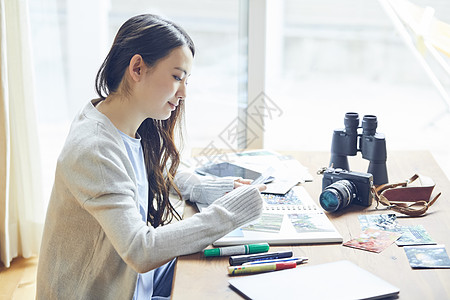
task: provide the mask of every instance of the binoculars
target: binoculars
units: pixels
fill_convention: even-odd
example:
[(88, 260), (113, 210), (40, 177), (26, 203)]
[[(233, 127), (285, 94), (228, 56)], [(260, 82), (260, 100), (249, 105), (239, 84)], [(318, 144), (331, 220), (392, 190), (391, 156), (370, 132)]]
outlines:
[[(386, 144), (384, 134), (376, 132), (377, 124), (377, 117), (373, 115), (364, 115), (362, 122), (362, 127), (359, 126), (359, 113), (349, 112), (345, 114), (344, 123), (345, 129), (335, 129), (332, 138), (330, 166), (334, 168), (340, 168), (344, 170), (350, 171), (348, 160), (348, 156), (355, 156), (359, 150), (362, 154), (362, 157), (370, 161), (367, 173), (373, 174), (373, 185), (379, 185), (388, 183), (388, 178), (386, 164), (387, 157), (386, 148)], [(358, 128), (362, 128), (362, 134), (358, 132)]]

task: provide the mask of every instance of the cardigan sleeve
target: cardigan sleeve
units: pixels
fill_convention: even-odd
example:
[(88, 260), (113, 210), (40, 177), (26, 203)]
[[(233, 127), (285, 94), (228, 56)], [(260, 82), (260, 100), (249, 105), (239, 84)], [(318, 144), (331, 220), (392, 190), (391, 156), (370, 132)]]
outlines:
[(198, 175), (190, 171), (184, 170), (177, 171), (175, 178), (175, 183), (180, 191), (183, 198), (183, 200), (188, 200), (199, 203), (210, 204), (227, 193), (233, 190), (235, 177), (226, 177), (222, 178), (209, 176)]
[(106, 235), (118, 253), (126, 263), (139, 273), (146, 272), (155, 268), (178, 256), (194, 253), (200, 251), (232, 230), (259, 217), (262, 211), (262, 199), (258, 189), (252, 186), (238, 188), (220, 198), (202, 212), (184, 220), (156, 228), (147, 225), (140, 219), (136, 209), (123, 195), (115, 194), (107, 194), (95, 199), (91, 199), (84, 204), (85, 209), (93, 215), (102, 227)]

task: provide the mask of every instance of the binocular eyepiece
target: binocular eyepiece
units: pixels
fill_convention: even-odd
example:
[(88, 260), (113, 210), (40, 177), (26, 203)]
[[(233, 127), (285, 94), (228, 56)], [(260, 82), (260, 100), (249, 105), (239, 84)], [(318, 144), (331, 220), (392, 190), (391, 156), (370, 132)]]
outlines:
[[(349, 112), (345, 114), (344, 123), (345, 129), (335, 129), (333, 135), (331, 149), (331, 153), (330, 166), (350, 171), (348, 160), (347, 156), (355, 156), (359, 150), (362, 154), (362, 157), (370, 161), (367, 173), (373, 174), (373, 181), (375, 185), (384, 184), (388, 182), (386, 163), (387, 158), (386, 145), (384, 134), (376, 132), (378, 123), (375, 115), (364, 115), (361, 127), (359, 125), (360, 122), (358, 113)], [(362, 129), (362, 134), (358, 133), (358, 127)]]
[[(375, 135), (376, 133), (377, 123), (377, 117), (373, 115), (364, 115), (362, 123), (363, 135)], [(345, 114), (344, 121), (345, 131), (348, 132), (352, 132), (356, 133), (358, 128), (359, 128), (359, 117), (358, 113), (350, 112)]]

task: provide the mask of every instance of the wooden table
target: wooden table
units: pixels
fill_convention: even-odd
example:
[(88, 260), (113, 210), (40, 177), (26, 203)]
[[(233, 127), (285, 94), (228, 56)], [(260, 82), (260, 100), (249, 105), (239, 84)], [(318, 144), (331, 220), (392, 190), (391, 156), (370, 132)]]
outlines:
[[(393, 244), (379, 254), (347, 247), (338, 244), (282, 246), (271, 246), (271, 251), (294, 250), (294, 256), (307, 256), (309, 260), (308, 265), (321, 264), (341, 260), (349, 260), (400, 288), (399, 298), (404, 299), (450, 299), (450, 269), (411, 269), (403, 248)], [(397, 220), (400, 225), (423, 225), (429, 234), (437, 243), (446, 245), (448, 254), (450, 254), (450, 183), (432, 156), (428, 151), (403, 151), (399, 152), (389, 152), (387, 164), (389, 175), (389, 182), (399, 182), (411, 177), (416, 172), (432, 178), (436, 184), (434, 193), (442, 192), (441, 196), (425, 216), (415, 218), (398, 216)], [(243, 298), (229, 287), (227, 271), (228, 257), (211, 259), (204, 258), (201, 253), (183, 256), (178, 259), (174, 277), (172, 299), (241, 299)], [(386, 213), (386, 210), (378, 211), (374, 210), (375, 200), (373, 206), (367, 209), (354, 205), (342, 212), (328, 216), (344, 238), (344, 242), (359, 235), (361, 231), (357, 215)], [(314, 178), (313, 182), (303, 184), (316, 202), (321, 191), (322, 176), (317, 175), (316, 170), (329, 164), (329, 154), (324, 152), (286, 152), (281, 153), (292, 155), (309, 169)], [(351, 170), (363, 172), (367, 170), (368, 162), (358, 155), (349, 159)], [(193, 208), (187, 207), (186, 215), (194, 213)]]

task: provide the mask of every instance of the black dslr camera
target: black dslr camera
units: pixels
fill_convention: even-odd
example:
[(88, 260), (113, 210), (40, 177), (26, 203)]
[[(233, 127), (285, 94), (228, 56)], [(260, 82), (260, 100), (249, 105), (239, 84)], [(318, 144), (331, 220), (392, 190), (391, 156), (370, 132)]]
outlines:
[(344, 123), (346, 129), (335, 129), (333, 135), (331, 149), (330, 167), (339, 168), (350, 171), (348, 160), (347, 156), (355, 156), (359, 150), (362, 154), (362, 157), (370, 161), (367, 173), (373, 174), (373, 180), (375, 185), (379, 185), (388, 183), (388, 178), (386, 164), (387, 155), (386, 152), (386, 143), (384, 134), (376, 132), (377, 124), (377, 117), (373, 115), (364, 115), (362, 123), (362, 134), (358, 134), (357, 130), (359, 128), (359, 117), (357, 113), (351, 112), (345, 114)]
[(317, 173), (323, 174), (322, 189), (322, 193), (320, 194), (319, 201), (323, 209), (329, 212), (334, 212), (344, 208), (352, 203), (367, 207), (371, 206), (373, 197), (372, 193), (373, 179), (372, 174), (368, 173), (351, 172), (346, 170), (330, 168), (324, 168)]

